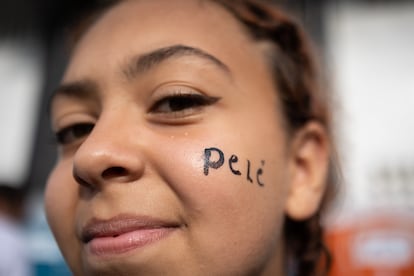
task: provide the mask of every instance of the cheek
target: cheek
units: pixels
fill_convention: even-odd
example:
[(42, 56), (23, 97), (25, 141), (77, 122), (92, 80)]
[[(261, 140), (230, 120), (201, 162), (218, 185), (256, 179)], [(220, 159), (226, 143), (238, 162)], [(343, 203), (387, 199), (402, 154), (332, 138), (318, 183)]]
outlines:
[[(159, 163), (166, 180), (178, 196), (183, 205), (189, 226), (199, 244), (200, 259), (208, 260), (213, 256), (217, 259), (235, 257), (233, 252), (238, 252), (242, 259), (253, 252), (259, 257), (267, 254), (274, 249), (282, 227), (283, 209), (286, 196), (286, 174), (285, 163), (279, 149), (273, 148), (264, 150), (247, 144), (229, 142), (224, 139), (219, 141), (209, 136), (204, 142), (195, 143), (190, 141), (175, 144), (174, 150), (167, 148), (161, 149), (173, 159), (166, 159)], [(222, 263), (234, 263), (229, 260)], [(208, 158), (208, 149), (211, 150)], [(174, 164), (173, 170), (170, 164)]]
[[(72, 213), (71, 201), (73, 200), (73, 195), (75, 191), (74, 187), (76, 186), (71, 182), (72, 177), (70, 173), (70, 168), (64, 162), (60, 161), (50, 174), (47, 184), (45, 194), (45, 208), (48, 220), (52, 228), (56, 228), (61, 224), (59, 220), (62, 214), (68, 215)], [(61, 222), (65, 223), (66, 220)]]
[(50, 174), (46, 188), (45, 195), (45, 209), (48, 222), (58, 244), (64, 256), (69, 263), (69, 264), (73, 264), (79, 254), (77, 241), (75, 234), (74, 219), (76, 209), (77, 185), (72, 179), (71, 168), (71, 162), (60, 161)]

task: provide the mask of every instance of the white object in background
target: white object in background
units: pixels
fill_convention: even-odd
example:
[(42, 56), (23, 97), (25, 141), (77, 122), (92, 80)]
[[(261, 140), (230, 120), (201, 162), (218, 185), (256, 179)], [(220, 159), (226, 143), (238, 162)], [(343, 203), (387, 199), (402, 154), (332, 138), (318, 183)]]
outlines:
[[(366, 4), (334, 1), (328, 11), (327, 28), (327, 42), (330, 53), (327, 60), (332, 61), (333, 81), (343, 109), (339, 117), (339, 144), (343, 159), (344, 188), (346, 195), (342, 208), (344, 212), (358, 213), (362, 210), (382, 208), (413, 208), (408, 202), (414, 202), (414, 194), (407, 181), (402, 182), (392, 177), (381, 177), (391, 171), (392, 175), (410, 171), (414, 172), (414, 11), (414, 3), (396, 3), (386, 2)], [(404, 206), (390, 206), (396, 202), (400, 205), (403, 201), (408, 203)], [(390, 186), (396, 192), (390, 193)], [(410, 179), (404, 175), (401, 179)], [(382, 190), (379, 186), (386, 187)]]
[(42, 51), (40, 45), (35, 41), (30, 39), (21, 41), (4, 40), (0, 42), (0, 183), (6, 183), (10, 185), (21, 185), (27, 176), (31, 155), (32, 148), (37, 121), (38, 106), (43, 78), (43, 66)]
[(22, 230), (15, 222), (4, 216), (0, 216), (0, 245), (1, 243), (0, 252), (0, 275), (15, 276), (28, 276), (32, 275), (30, 259), (29, 258), (27, 242)]

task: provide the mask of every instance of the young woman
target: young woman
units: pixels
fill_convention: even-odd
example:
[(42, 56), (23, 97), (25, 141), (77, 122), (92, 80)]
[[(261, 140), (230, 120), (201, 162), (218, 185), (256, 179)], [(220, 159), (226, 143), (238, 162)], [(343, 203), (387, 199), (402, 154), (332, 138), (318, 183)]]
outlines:
[(318, 75), (305, 39), (299, 28), (282, 11), (258, 1), (210, 0), (129, 0), (110, 3), (104, 8), (92, 13), (79, 25), (69, 65), (51, 103), (51, 120), (59, 145), (59, 159), (48, 181), (45, 198), (48, 221), (64, 256), (75, 275), (313, 275), (324, 270), (324, 249), (319, 221), (322, 206), (332, 186), (330, 179), (331, 144), (327, 104), (320, 90)]

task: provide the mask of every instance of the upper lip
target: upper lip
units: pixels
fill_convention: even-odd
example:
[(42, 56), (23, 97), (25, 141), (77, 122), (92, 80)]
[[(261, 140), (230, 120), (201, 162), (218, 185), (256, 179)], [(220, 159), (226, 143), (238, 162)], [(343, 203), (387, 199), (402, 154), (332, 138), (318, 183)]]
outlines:
[(82, 242), (87, 243), (95, 238), (102, 237), (107, 237), (116, 236), (133, 231), (146, 229), (169, 228), (176, 228), (180, 226), (180, 224), (176, 222), (167, 220), (159, 219), (147, 216), (119, 215), (108, 220), (93, 218), (89, 220), (87, 224), (82, 228), (81, 234), (81, 238)]

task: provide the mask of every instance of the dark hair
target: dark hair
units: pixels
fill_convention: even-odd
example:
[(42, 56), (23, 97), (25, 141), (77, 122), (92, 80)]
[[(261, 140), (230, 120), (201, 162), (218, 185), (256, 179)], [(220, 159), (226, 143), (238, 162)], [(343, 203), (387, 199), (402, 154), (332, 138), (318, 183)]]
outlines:
[[(288, 132), (292, 134), (311, 121), (316, 121), (323, 125), (331, 137), (331, 121), (329, 107), (329, 102), (322, 88), (319, 69), (316, 64), (309, 40), (298, 23), (285, 12), (271, 4), (261, 0), (200, 0), (213, 2), (223, 7), (233, 15), (242, 24), (249, 35), (258, 42), (267, 42), (272, 46), (266, 53), (269, 58), (269, 65), (272, 70)], [(330, 267), (331, 259), (329, 252), (324, 243), (323, 234), (323, 228), (321, 224), (321, 215), (326, 205), (331, 198), (335, 187), (336, 179), (335, 161), (332, 157), (327, 178), (327, 188), (318, 212), (309, 219), (301, 221), (296, 221), (286, 216), (284, 226), (284, 238), (287, 251), (286, 262), (289, 272), (294, 275), (326, 275)], [(73, 46), (93, 22), (108, 8), (123, 0), (101, 0), (95, 5), (89, 5), (82, 13), (78, 22), (71, 27), (71, 45)]]
[(19, 221), (24, 218), (24, 210), (25, 200), (27, 196), (28, 191), (26, 186), (20, 187), (14, 187), (7, 183), (0, 182), (0, 213), (4, 213), (4, 214), (13, 219)]

